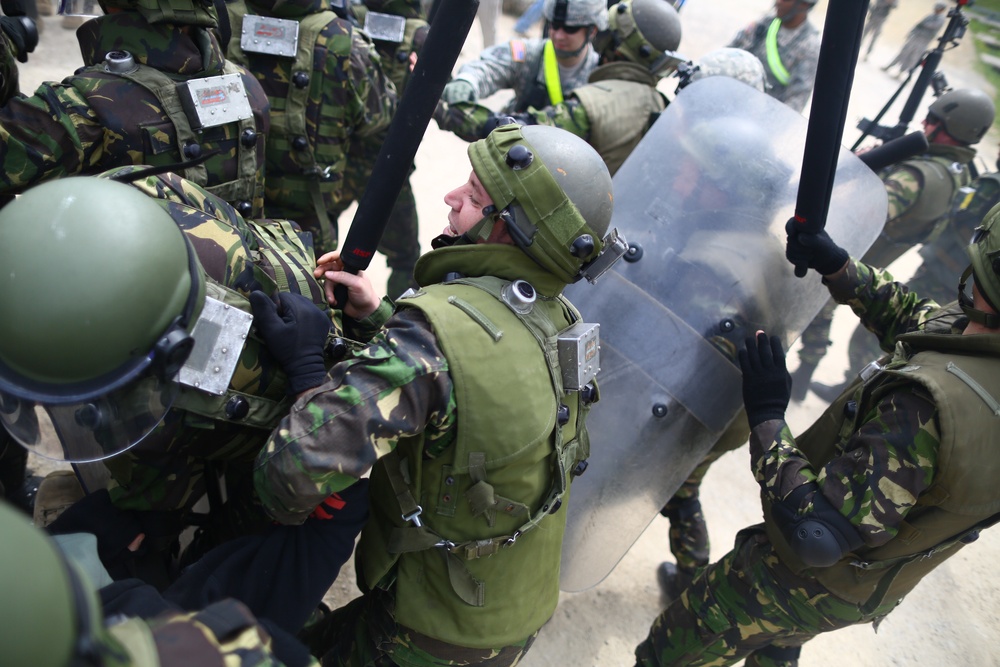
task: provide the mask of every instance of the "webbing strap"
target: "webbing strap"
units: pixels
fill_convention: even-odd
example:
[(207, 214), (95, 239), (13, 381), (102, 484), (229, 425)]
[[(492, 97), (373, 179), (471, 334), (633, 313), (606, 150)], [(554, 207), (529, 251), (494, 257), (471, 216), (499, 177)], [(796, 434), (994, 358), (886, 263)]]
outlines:
[(787, 85), (790, 80), (790, 75), (788, 71), (782, 63), (778, 49), (777, 36), (782, 24), (781, 19), (775, 18), (769, 26), (766, 38), (766, 51), (768, 64), (771, 71), (776, 80), (782, 85)]
[(543, 65), (545, 77), (545, 82), (549, 98), (550, 105), (556, 105), (564, 101), (557, 59), (554, 46), (550, 39), (545, 42), (543, 50)]

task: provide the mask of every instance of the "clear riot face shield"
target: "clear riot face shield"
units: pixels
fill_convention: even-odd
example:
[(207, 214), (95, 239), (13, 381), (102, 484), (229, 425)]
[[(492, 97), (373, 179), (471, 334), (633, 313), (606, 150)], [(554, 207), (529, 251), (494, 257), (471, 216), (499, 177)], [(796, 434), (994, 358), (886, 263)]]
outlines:
[[(771, 97), (729, 77), (711, 77), (693, 83), (670, 104), (614, 177), (615, 209), (611, 225), (621, 228), (632, 249), (597, 285), (570, 285), (565, 292), (587, 321), (601, 324), (601, 398), (588, 417), (592, 453), (587, 473), (574, 482), (563, 552), (561, 588), (577, 592), (596, 585), (608, 574), (742, 410), (741, 375), (735, 355), (746, 337), (759, 328), (782, 338), (786, 346), (796, 339), (830, 296), (816, 273), (799, 280), (784, 255), (786, 222), (793, 212), (807, 125), (805, 118)], [(854, 256), (861, 256), (876, 238), (885, 220), (887, 200), (883, 184), (856, 156), (841, 151), (827, 226), (830, 235)]]

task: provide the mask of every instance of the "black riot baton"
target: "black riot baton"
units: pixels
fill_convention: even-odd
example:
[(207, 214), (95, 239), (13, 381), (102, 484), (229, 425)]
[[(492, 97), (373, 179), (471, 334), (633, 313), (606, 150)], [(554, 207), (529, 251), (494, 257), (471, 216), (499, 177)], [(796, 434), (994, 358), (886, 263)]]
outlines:
[[(824, 24), (811, 109), (803, 154), (801, 173), (793, 219), (801, 232), (817, 233), (825, 227), (854, 76), (869, 0), (830, 0)], [(808, 271), (805, 265), (796, 265), (795, 276), (804, 277)]]
[[(440, 0), (440, 5), (390, 125), (341, 251), (341, 258), (347, 271), (355, 274), (368, 267), (382, 237), (393, 207), (411, 166), (418, 147), (463, 46), (478, 9), (479, 0)], [(347, 302), (347, 287), (337, 284), (334, 290), (336, 305), (342, 308)]]

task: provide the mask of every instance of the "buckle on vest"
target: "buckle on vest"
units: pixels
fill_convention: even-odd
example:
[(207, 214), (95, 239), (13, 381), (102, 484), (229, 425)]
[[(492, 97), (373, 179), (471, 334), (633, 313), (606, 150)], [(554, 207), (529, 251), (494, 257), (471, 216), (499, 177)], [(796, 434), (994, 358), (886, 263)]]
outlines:
[(404, 521), (408, 522), (412, 522), (414, 526), (418, 528), (423, 527), (423, 525), (419, 518), (422, 513), (422, 507), (418, 505), (412, 513), (408, 514), (402, 514), (401, 516)]

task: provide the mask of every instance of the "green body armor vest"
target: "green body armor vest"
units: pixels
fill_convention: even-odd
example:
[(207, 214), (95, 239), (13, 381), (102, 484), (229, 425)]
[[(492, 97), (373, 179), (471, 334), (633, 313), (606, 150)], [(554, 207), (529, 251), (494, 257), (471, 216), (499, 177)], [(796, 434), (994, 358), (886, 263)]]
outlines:
[[(859, 549), (829, 568), (809, 569), (796, 557), (774, 522), (768, 500), (763, 500), (766, 528), (776, 551), (792, 570), (814, 578), (840, 598), (859, 604), (868, 613), (902, 598), (931, 570), (975, 538), (976, 532), (1000, 518), (1000, 488), (995, 481), (1000, 475), (997, 445), (1000, 440), (1000, 335), (961, 336), (916, 332), (900, 336), (891, 362), (852, 394), (845, 393), (796, 442), (816, 470), (841, 453), (846, 442), (883, 397), (918, 382), (930, 393), (936, 406), (941, 439), (933, 482), (907, 514), (897, 536), (881, 547)], [(851, 418), (847, 417), (846, 404), (853, 399), (858, 405)]]
[(657, 116), (667, 106), (664, 97), (656, 89), (656, 79), (635, 63), (617, 62), (601, 66), (592, 73), (588, 85), (576, 89), (572, 92), (585, 108), (590, 124), (590, 135), (588, 141), (599, 153), (613, 176), (639, 142)]
[[(422, 436), (400, 441), (395, 451), (379, 460), (372, 473), (372, 514), (358, 547), (359, 583), (364, 589), (395, 586), (395, 618), (401, 625), (441, 641), (479, 648), (505, 646), (526, 639), (549, 619), (557, 604), (560, 556), (566, 517), (570, 471), (590, 453), (584, 420), (587, 409), (577, 392), (564, 392), (555, 336), (580, 319), (574, 308), (563, 297), (539, 298), (528, 315), (518, 314), (500, 298), (507, 281), (486, 276), (433, 285), (399, 302), (399, 308), (417, 308), (427, 317), (448, 360), (456, 398), (458, 416), (454, 443), (441, 457), (426, 459)], [(565, 420), (556, 419), (561, 405), (566, 405)], [(402, 519), (417, 512), (419, 523)]]

